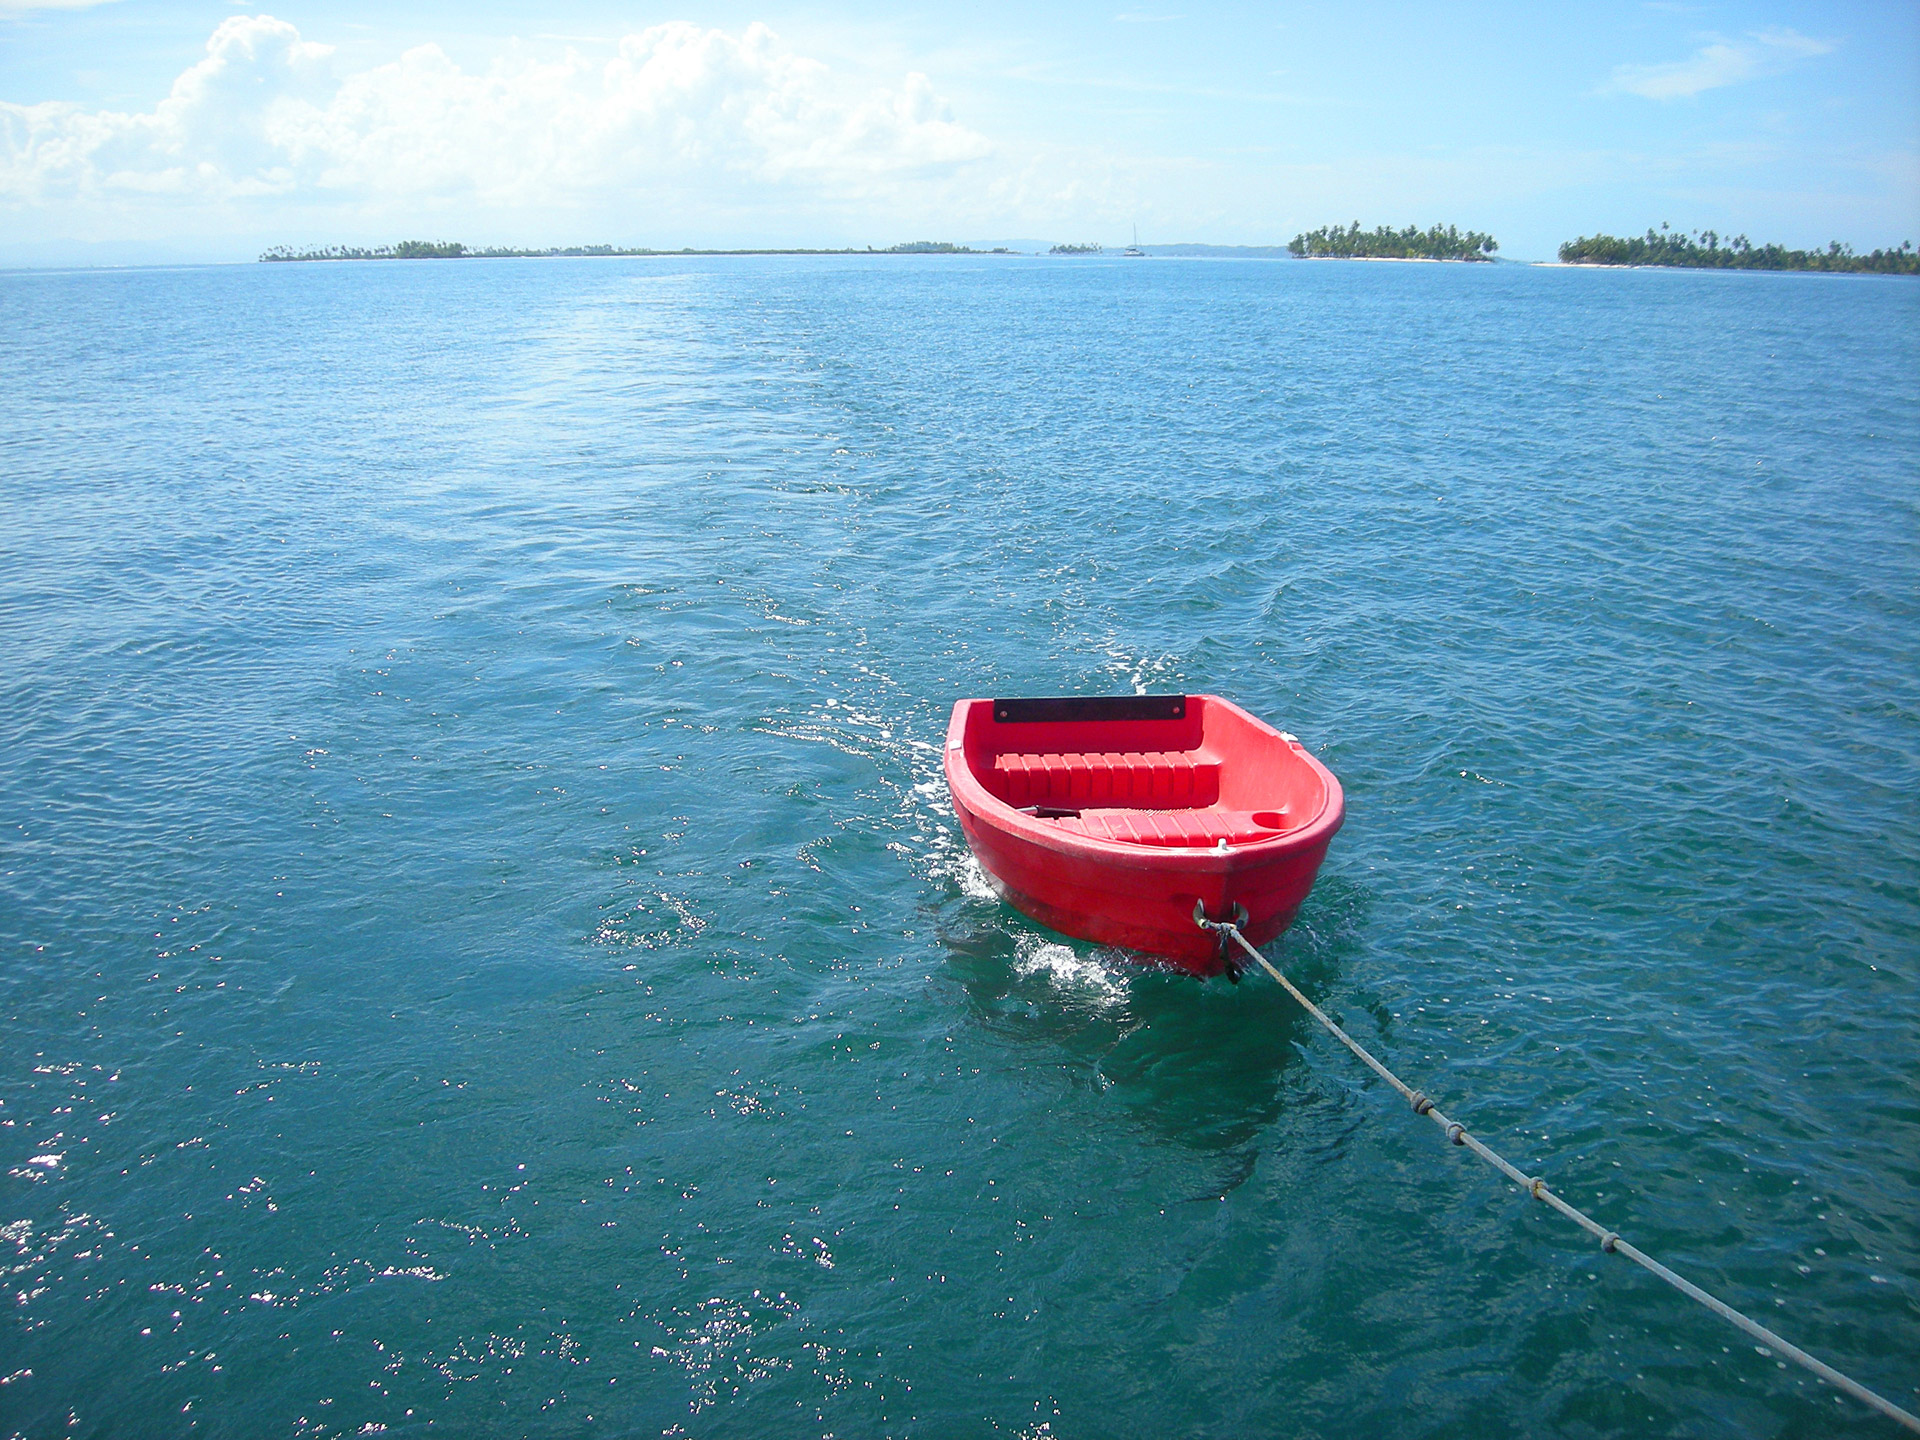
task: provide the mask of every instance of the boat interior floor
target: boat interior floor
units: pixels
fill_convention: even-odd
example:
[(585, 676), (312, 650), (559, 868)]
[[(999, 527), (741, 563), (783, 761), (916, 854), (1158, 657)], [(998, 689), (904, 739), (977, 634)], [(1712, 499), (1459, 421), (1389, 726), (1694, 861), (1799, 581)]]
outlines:
[(1059, 828), (1103, 840), (1158, 847), (1203, 848), (1250, 843), (1284, 834), (1286, 817), (1276, 811), (1247, 812), (1210, 807), (1194, 809), (1099, 808), (1059, 817)]
[(1213, 848), (1270, 839), (1293, 827), (1286, 809), (1240, 810), (1224, 808), (1219, 803), (1221, 762), (1201, 752), (1007, 753), (993, 757), (991, 787), (1006, 804), (1055, 823), (1063, 830), (1096, 839), (1156, 847)]

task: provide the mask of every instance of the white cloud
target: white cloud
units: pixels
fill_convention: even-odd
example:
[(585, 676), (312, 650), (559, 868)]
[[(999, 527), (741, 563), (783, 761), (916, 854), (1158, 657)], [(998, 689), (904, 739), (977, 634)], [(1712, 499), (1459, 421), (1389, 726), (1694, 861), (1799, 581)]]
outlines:
[(1710, 90), (1777, 73), (1802, 60), (1833, 51), (1836, 43), (1805, 36), (1785, 27), (1753, 33), (1742, 41), (1715, 40), (1701, 47), (1691, 59), (1663, 64), (1619, 66), (1614, 71), (1609, 88), (1657, 100), (1683, 99)]
[(812, 196), (856, 197), (879, 186), (946, 175), (989, 152), (985, 138), (955, 122), (924, 75), (910, 73), (893, 88), (847, 83), (816, 61), (794, 54), (764, 25), (736, 35), (678, 22), (622, 37), (612, 58), (591, 60), (569, 49), (560, 59), (502, 58), (483, 73), (467, 73), (434, 44), (414, 48), (387, 64), (339, 77), (329, 47), (304, 41), (294, 25), (263, 15), (229, 18), (212, 34), (205, 58), (182, 74), (151, 111), (129, 114), (52, 103), (24, 106), (0, 102), (0, 199), (27, 204), (153, 196), (220, 202), (266, 195), (315, 202), (450, 199), (494, 207), (567, 202), (611, 192), (694, 186), (713, 194), (800, 190)]

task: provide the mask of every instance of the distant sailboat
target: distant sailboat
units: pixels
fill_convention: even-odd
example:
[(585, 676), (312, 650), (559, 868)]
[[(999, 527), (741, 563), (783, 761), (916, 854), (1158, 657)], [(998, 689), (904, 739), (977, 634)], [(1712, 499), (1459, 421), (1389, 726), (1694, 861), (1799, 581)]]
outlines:
[(1138, 245), (1137, 223), (1133, 228), (1133, 243), (1122, 252), (1124, 257), (1144, 257), (1145, 253)]

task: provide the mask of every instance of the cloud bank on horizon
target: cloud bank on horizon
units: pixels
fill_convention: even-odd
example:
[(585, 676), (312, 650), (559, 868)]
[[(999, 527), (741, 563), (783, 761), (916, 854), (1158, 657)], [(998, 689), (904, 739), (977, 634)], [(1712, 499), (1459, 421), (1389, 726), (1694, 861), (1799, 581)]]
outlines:
[(595, 63), (570, 50), (561, 61), (501, 60), (483, 74), (466, 73), (435, 44), (413, 47), (393, 62), (336, 78), (331, 47), (306, 40), (291, 23), (258, 14), (232, 17), (214, 30), (205, 58), (184, 72), (151, 111), (91, 111), (60, 102), (0, 105), (6, 140), (0, 196), (30, 203), (157, 199), (223, 202), (256, 197), (331, 196), (346, 201), (469, 199), (489, 208), (561, 203), (603, 191), (675, 184), (719, 191), (792, 186), (832, 198), (862, 198), (879, 185), (950, 173), (992, 151), (985, 137), (956, 123), (923, 74), (908, 73), (893, 90), (843, 85), (820, 63), (793, 53), (763, 24), (737, 36), (684, 23), (660, 24), (620, 39), (614, 58)]

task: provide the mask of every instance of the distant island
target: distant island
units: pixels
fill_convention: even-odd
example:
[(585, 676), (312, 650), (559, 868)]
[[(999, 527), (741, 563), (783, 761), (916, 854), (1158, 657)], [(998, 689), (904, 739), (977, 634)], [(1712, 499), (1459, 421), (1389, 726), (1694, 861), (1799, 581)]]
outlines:
[(1364, 233), (1356, 220), (1346, 229), (1335, 226), (1297, 235), (1287, 249), (1298, 258), (1340, 258), (1490, 261), (1499, 245), (1490, 234), (1435, 226), (1425, 232), (1411, 226), (1399, 231), (1383, 226)]
[[(1823, 250), (1795, 250), (1776, 245), (1755, 246), (1743, 234), (1724, 241), (1714, 230), (1685, 233), (1664, 226), (1641, 237), (1583, 236), (1559, 246), (1558, 257), (1562, 264), (1920, 275), (1920, 253), (1912, 242), (1862, 255), (1837, 240)], [(986, 250), (945, 241), (915, 240), (885, 247), (704, 249), (691, 247), (671, 250), (605, 244), (539, 248), (469, 247), (461, 242), (408, 240), (374, 247), (339, 245), (302, 249), (276, 245), (258, 256), (261, 262), (507, 258), (729, 256), (998, 255), (1021, 253), (1001, 245)], [(1347, 227), (1331, 226), (1296, 236), (1283, 251), (1275, 247), (1229, 247), (1186, 243), (1152, 247), (1150, 253), (1166, 256), (1220, 256), (1490, 261), (1499, 247), (1492, 235), (1449, 227), (1361, 230), (1357, 221)], [(1047, 253), (1056, 256), (1093, 256), (1105, 253), (1101, 243), (1053, 244)]]
[(597, 245), (540, 248), (468, 247), (458, 242), (406, 240), (386, 247), (332, 246), (300, 250), (285, 246), (272, 247), (258, 257), (264, 263), (354, 260), (505, 258), (709, 256), (833, 256), (879, 254), (919, 255), (926, 254), (1010, 254), (1004, 246), (985, 252), (949, 242), (919, 241), (900, 243), (878, 251), (874, 247), (829, 249), (785, 248), (745, 249), (698, 249), (690, 247), (675, 250)]
[(340, 246), (298, 250), (285, 246), (272, 247), (258, 257), (261, 262), (281, 262), (339, 260), (431, 259), (459, 258), (475, 254), (460, 243), (408, 240), (395, 245), (369, 248)]
[(1893, 274), (1920, 275), (1920, 255), (1910, 240), (1897, 249), (1875, 250), (1864, 256), (1855, 254), (1849, 246), (1835, 240), (1823, 251), (1791, 250), (1778, 245), (1753, 246), (1745, 235), (1734, 236), (1723, 246), (1717, 233), (1709, 229), (1698, 232), (1671, 231), (1664, 224), (1659, 231), (1650, 228), (1644, 237), (1626, 239), (1605, 235), (1578, 238), (1559, 246), (1558, 259), (1565, 264)]

